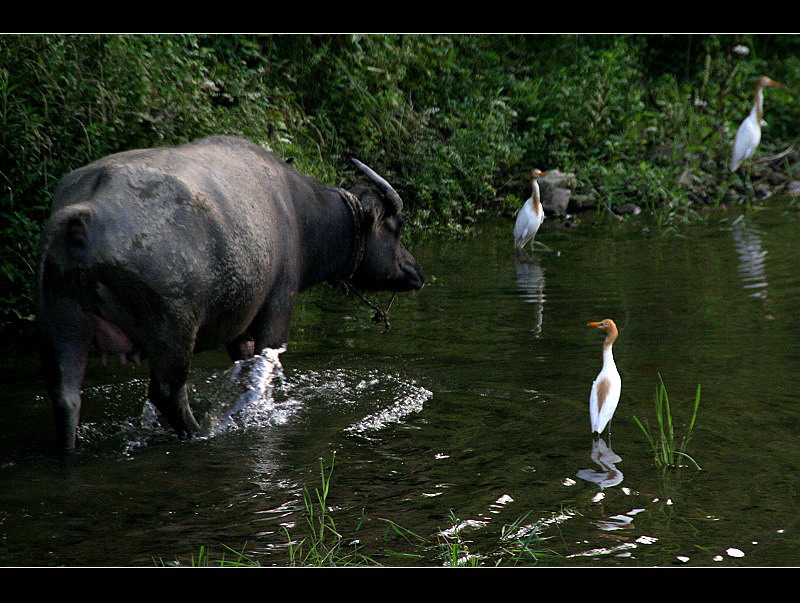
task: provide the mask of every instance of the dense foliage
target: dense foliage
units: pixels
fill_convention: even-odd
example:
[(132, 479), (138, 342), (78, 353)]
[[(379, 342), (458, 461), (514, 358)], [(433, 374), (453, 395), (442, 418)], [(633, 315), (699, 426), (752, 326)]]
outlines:
[[(480, 211), (508, 214), (528, 191), (524, 175), (532, 166), (573, 171), (578, 177), (578, 191), (607, 209), (633, 199), (665, 216), (689, 216), (699, 203), (718, 203), (739, 180), (725, 172), (733, 132), (749, 110), (755, 78), (764, 72), (785, 85), (768, 91), (765, 107), (769, 128), (762, 141), (762, 153), (781, 150), (796, 139), (800, 109), (790, 92), (798, 88), (800, 65), (796, 36), (744, 36), (294, 35), (237, 36), (177, 35), (0, 35), (0, 324), (30, 316), (36, 245), (56, 183), (66, 172), (110, 153), (137, 147), (179, 143), (210, 134), (240, 135), (255, 140), (282, 157), (294, 157), (296, 167), (332, 185), (352, 181), (351, 155), (362, 159), (390, 180), (404, 197), (413, 227), (461, 230), (465, 219)], [(748, 47), (748, 55), (733, 52), (738, 44)]]

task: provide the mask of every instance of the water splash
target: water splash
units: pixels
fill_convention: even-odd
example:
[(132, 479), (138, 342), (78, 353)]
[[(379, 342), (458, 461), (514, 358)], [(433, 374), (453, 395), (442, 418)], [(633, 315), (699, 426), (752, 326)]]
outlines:
[(269, 348), (251, 359), (237, 361), (232, 368), (209, 379), (208, 383), (215, 386), (209, 389), (216, 401), (204, 418), (203, 430), (210, 438), (226, 432), (287, 423), (290, 417), (301, 405), (300, 401), (286, 394), (286, 379), (280, 359), (280, 355), (286, 348), (274, 349)]
[[(202, 428), (194, 441), (203, 441), (230, 432), (262, 429), (285, 424), (310, 401), (315, 401), (315, 407), (344, 408), (348, 414), (355, 413), (362, 417), (344, 429), (346, 433), (369, 439), (370, 434), (402, 421), (406, 416), (420, 411), (432, 392), (399, 375), (371, 371), (343, 369), (320, 371), (300, 371), (287, 377), (279, 357), (285, 349), (266, 349), (253, 359), (238, 361), (230, 368), (209, 374), (203, 371), (193, 371), (189, 387), (189, 395), (193, 411)], [(147, 399), (147, 380), (137, 379), (128, 382), (89, 388), (83, 392), (92, 404), (124, 407), (131, 399), (141, 401), (141, 412), (136, 418), (81, 424), (79, 435), (85, 444), (120, 447), (124, 456), (129, 456), (136, 450), (161, 440), (171, 441), (176, 437), (170, 428), (162, 424), (158, 411)]]

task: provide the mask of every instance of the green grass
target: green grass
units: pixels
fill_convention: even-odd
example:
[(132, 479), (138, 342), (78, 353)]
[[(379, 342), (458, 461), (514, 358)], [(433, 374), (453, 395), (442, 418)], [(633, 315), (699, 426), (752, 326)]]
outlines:
[(440, 531), (437, 536), (437, 545), (438, 553), (437, 557), (444, 565), (452, 567), (476, 567), (480, 565), (481, 556), (470, 552), (469, 545), (469, 541), (463, 538), (460, 527), (461, 521), (451, 510), (449, 516), (453, 527), (446, 531)]
[[(260, 563), (256, 560), (246, 555), (243, 548), (241, 552), (222, 544), (223, 551), (219, 557), (213, 556), (210, 549), (204, 546), (200, 547), (196, 556), (192, 554), (189, 560), (189, 566), (194, 568), (201, 567), (260, 567)], [(159, 558), (154, 561), (156, 565), (162, 567), (171, 567), (180, 566), (179, 562), (168, 564)]]
[[(198, 553), (197, 557), (191, 556), (191, 567), (209, 567), (213, 566), (224, 567), (260, 567), (260, 562), (245, 555), (244, 550), (238, 551), (224, 545), (221, 557), (217, 561), (212, 561), (211, 554), (209, 550), (201, 546)], [(228, 553), (232, 554), (232, 558), (225, 557)]]
[(632, 417), (646, 437), (653, 453), (656, 465), (665, 468), (674, 468), (685, 466), (684, 461), (691, 462), (699, 471), (700, 467), (694, 459), (686, 453), (686, 449), (691, 439), (699, 408), (701, 396), (701, 384), (698, 385), (690, 419), (685, 434), (679, 441), (676, 437), (673, 416), (668, 394), (662, 378), (659, 373), (659, 384), (656, 388), (655, 397), (655, 409), (657, 429), (652, 431), (646, 419), (644, 424), (637, 416)]
[(543, 522), (537, 522), (530, 526), (523, 525), (529, 516), (530, 512), (512, 523), (504, 526), (501, 535), (501, 540), (504, 544), (500, 552), (501, 558), (506, 559), (514, 565), (524, 562), (537, 562), (543, 559), (561, 557), (561, 555), (552, 549), (545, 546), (546, 541), (550, 538), (542, 535)]
[[(464, 536), (461, 519), (451, 510), (449, 516), (451, 527), (437, 532), (435, 541), (421, 536), (389, 520), (384, 520), (387, 524), (387, 529), (392, 531), (409, 543), (434, 554), (434, 560), (448, 567), (469, 567), (514, 565), (536, 563), (543, 559), (561, 557), (556, 551), (545, 546), (549, 538), (542, 535), (544, 522), (540, 521), (526, 526), (530, 512), (510, 523), (503, 525), (500, 535), (500, 544), (484, 550), (476, 548), (475, 543)], [(419, 560), (427, 559), (426, 555), (412, 555)]]
[[(321, 487), (314, 489), (313, 495), (304, 488), (305, 525), (308, 535), (298, 541), (294, 540), (285, 527), (288, 540), (289, 566), (355, 566), (378, 565), (373, 559), (361, 553), (357, 545), (348, 544), (339, 531), (328, 507), (328, 499), (335, 462), (335, 452), (331, 460), (330, 468), (326, 471), (321, 459), (320, 464)], [(360, 528), (360, 523), (356, 530)]]

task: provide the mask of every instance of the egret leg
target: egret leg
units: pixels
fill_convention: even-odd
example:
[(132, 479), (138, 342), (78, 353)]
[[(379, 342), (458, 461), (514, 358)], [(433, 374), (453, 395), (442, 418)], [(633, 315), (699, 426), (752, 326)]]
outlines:
[(751, 197), (748, 197), (747, 202), (747, 209), (750, 209), (752, 201), (752, 199), (755, 199), (756, 193), (753, 185), (751, 176), (752, 170), (752, 163), (748, 160), (746, 168), (746, 180), (748, 188), (750, 191)]
[(539, 241), (534, 240), (533, 245), (537, 245), (541, 247), (546, 251), (552, 253), (556, 253), (558, 252), (544, 243)]

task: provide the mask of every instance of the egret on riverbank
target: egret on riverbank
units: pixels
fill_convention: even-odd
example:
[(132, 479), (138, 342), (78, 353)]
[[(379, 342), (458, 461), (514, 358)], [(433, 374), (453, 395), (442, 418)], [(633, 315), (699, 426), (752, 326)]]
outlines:
[(742, 122), (735, 136), (730, 165), (730, 170), (734, 172), (748, 159), (753, 155), (761, 139), (761, 128), (767, 124), (763, 119), (763, 89), (767, 86), (777, 86), (781, 84), (765, 76), (761, 76), (757, 82), (754, 97), (754, 103), (751, 111), (747, 118)]
[(621, 390), (621, 379), (614, 362), (612, 351), (612, 346), (618, 335), (618, 330), (613, 320), (605, 319), (599, 322), (588, 322), (587, 326), (598, 328), (606, 332), (602, 353), (603, 361), (602, 369), (593, 383), (590, 396), (590, 416), (593, 436), (598, 437), (611, 420), (619, 401)]
[(538, 169), (533, 169), (529, 175), (532, 191), (531, 196), (524, 204), (518, 214), (514, 229), (515, 249), (520, 252), (526, 244), (533, 240), (544, 219), (544, 214), (540, 199), (540, 193), (537, 178), (547, 176)]

